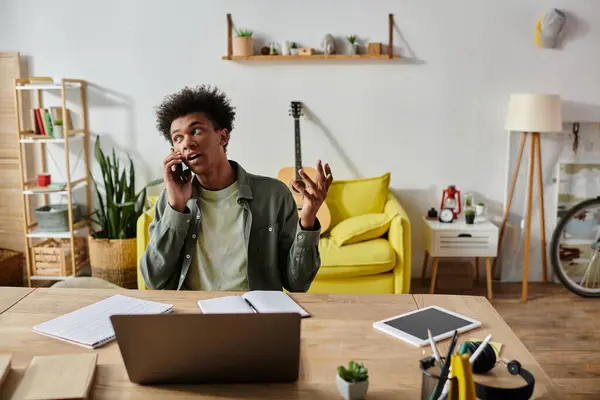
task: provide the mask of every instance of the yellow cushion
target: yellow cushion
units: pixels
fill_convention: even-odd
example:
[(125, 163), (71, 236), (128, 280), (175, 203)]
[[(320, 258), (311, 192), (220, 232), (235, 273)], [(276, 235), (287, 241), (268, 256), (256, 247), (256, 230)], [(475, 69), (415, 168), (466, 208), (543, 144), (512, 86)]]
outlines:
[(355, 216), (371, 213), (382, 213), (387, 198), (390, 179), (390, 172), (377, 177), (365, 178), (350, 180), (334, 180), (331, 185), (327, 197), (326, 202), (331, 214), (331, 227), (346, 219)]
[(388, 240), (381, 238), (375, 239), (358, 243), (350, 244), (339, 247), (334, 241), (329, 238), (321, 238), (319, 242), (319, 249), (321, 257), (321, 266), (316, 278), (332, 278), (364, 276), (378, 274), (392, 270), (394, 268), (396, 260), (396, 255)]
[(362, 215), (353, 217), (342, 221), (333, 228), (330, 233), (330, 238), (335, 241), (338, 246), (365, 241), (381, 237), (388, 231), (391, 221), (396, 214), (372, 213)]

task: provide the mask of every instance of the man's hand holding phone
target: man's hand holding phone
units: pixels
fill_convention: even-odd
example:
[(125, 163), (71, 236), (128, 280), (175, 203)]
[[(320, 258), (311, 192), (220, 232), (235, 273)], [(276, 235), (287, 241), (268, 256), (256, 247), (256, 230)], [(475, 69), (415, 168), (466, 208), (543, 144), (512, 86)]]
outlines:
[(180, 212), (184, 212), (186, 208), (186, 202), (190, 199), (192, 192), (192, 182), (191, 169), (183, 170), (183, 155), (178, 152), (174, 151), (163, 160), (163, 177), (166, 187), (169, 205), (174, 209)]

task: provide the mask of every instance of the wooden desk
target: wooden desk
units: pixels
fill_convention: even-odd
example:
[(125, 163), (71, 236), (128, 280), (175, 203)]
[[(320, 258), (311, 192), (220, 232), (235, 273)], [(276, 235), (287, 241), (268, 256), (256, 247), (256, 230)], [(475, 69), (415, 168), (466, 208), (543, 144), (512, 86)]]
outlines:
[[(536, 376), (535, 398), (560, 398), (551, 380), (485, 298), (481, 297), (390, 295), (351, 295), (293, 294), (292, 296), (313, 316), (302, 320), (302, 333), (300, 379), (296, 384), (207, 385), (139, 386), (130, 382), (116, 342), (110, 343), (95, 351), (99, 357), (93, 392), (93, 399), (161, 399), (165, 397), (181, 399), (200, 395), (223, 398), (247, 397), (260, 398), (339, 398), (335, 383), (336, 367), (353, 359), (363, 363), (369, 368), (370, 384), (368, 398), (413, 399), (420, 396), (421, 377), (418, 361), (423, 357), (423, 349), (414, 347), (372, 328), (372, 322), (391, 316), (413, 310), (426, 304), (437, 304), (481, 320), (484, 327), (463, 336), (465, 340), (470, 337), (484, 337), (487, 332), (492, 332), (495, 340), (505, 343), (507, 356), (514, 356)], [(34, 333), (31, 328), (35, 325), (105, 298), (117, 292), (135, 297), (173, 304), (175, 313), (200, 313), (196, 303), (198, 299), (213, 297), (225, 294), (195, 292), (70, 289), (37, 289), (0, 316), (0, 353), (13, 353), (13, 369), (0, 393), (0, 398), (11, 398), (29, 362), (34, 355), (76, 353), (93, 351)], [(500, 381), (510, 386), (521, 385), (520, 377), (505, 377)]]
[(0, 287), (0, 314), (1, 314), (18, 302), (23, 298), (29, 294), (35, 289), (31, 288), (17, 287)]

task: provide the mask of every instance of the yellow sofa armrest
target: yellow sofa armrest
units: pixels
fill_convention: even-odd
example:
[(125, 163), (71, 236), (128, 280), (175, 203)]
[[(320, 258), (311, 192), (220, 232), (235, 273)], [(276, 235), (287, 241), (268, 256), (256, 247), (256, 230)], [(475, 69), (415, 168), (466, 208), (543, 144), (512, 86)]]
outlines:
[(398, 200), (390, 190), (384, 208), (384, 213), (398, 214), (392, 221), (388, 233), (388, 239), (397, 256), (396, 263), (393, 270), (394, 278), (394, 292), (398, 294), (407, 294), (410, 292), (411, 276), (411, 230), (410, 221), (404, 209)]

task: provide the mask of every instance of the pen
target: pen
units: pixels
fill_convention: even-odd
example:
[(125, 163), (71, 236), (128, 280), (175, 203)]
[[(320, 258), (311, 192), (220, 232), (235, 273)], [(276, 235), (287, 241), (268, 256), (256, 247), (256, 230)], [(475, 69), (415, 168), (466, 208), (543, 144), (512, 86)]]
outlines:
[(436, 346), (433, 340), (433, 338), (430, 329), (427, 329), (428, 333), (430, 344), (432, 348), (432, 351), (436, 360), (440, 366), (442, 365), (440, 356)]
[(478, 347), (469, 359), (471, 366), (483, 351), (485, 347), (488, 343), (490, 340), (492, 336), (490, 333)]
[(434, 392), (431, 397), (431, 398), (435, 399), (439, 397), (441, 393), (442, 389), (441, 382), (450, 383), (447, 381), (450, 367), (451, 356), (454, 350), (457, 340), (458, 334), (458, 330), (455, 330), (448, 351), (442, 370), (440, 374), (440, 378), (436, 385)]

